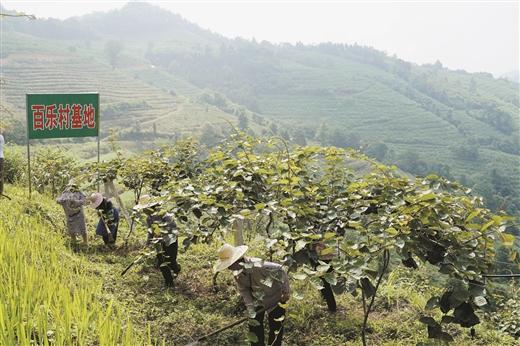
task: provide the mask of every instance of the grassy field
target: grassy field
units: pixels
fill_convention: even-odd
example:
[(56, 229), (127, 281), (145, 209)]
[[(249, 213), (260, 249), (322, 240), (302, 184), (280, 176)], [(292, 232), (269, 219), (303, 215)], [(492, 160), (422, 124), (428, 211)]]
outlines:
[(145, 342), (147, 335), (135, 330), (125, 311), (115, 300), (110, 298), (104, 286), (104, 279), (92, 273), (92, 264), (86, 259), (73, 253), (67, 245), (67, 240), (63, 236), (61, 215), (49, 199), (34, 195), (33, 201), (26, 201), (26, 195), (22, 190), (9, 190), (14, 200), (8, 203), (3, 199), (0, 204), (0, 272), (4, 281), (0, 288), (0, 344), (5, 345), (62, 345), (85, 344), (92, 345), (139, 344)]
[[(0, 286), (0, 343), (7, 345), (28, 345), (32, 342), (44, 345), (139, 345), (154, 344), (183, 345), (245, 315), (245, 311), (230, 274), (220, 274), (215, 292), (212, 286), (212, 269), (219, 243), (197, 245), (179, 253), (179, 261), (183, 269), (173, 290), (162, 290), (162, 277), (150, 262), (139, 265), (122, 278), (119, 274), (138, 254), (145, 236), (143, 228), (138, 230), (126, 249), (121, 241), (128, 229), (124, 222), (120, 227), (120, 237), (117, 248), (112, 251), (105, 249), (100, 240), (92, 236), (95, 219), (92, 213), (88, 213), (90, 248), (81, 247), (76, 252), (65, 235), (61, 209), (48, 197), (35, 194), (30, 202), (26, 199), (26, 192), (17, 187), (7, 186), (7, 192), (13, 199), (10, 203), (3, 199), (0, 204), (0, 270), (5, 284)], [(436, 289), (429, 282), (426, 269), (415, 272), (400, 270), (391, 273), (388, 281), (382, 288), (369, 324), (369, 343), (375, 345), (409, 345), (427, 341), (426, 327), (417, 320), (424, 310), (429, 293)], [(287, 317), (285, 341), (287, 345), (360, 345), (359, 328), (362, 322), (362, 306), (359, 298), (346, 294), (337, 297), (339, 310), (335, 315), (328, 313), (319, 293), (301, 281), (292, 281), (293, 290), (304, 295), (304, 300), (291, 299)], [(497, 331), (494, 326), (486, 321), (476, 328), (477, 336), (473, 339), (464, 331), (451, 327), (458, 345), (515, 345), (515, 340)], [(246, 345), (246, 328), (243, 324), (207, 341), (208, 345)], [(246, 233), (247, 243), (252, 246), (251, 255), (261, 253), (263, 244), (254, 241), (254, 234)]]

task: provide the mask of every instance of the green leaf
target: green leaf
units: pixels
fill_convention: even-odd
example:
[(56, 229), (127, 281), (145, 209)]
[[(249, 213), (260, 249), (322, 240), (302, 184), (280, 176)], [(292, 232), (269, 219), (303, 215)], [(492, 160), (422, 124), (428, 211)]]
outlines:
[(337, 235), (333, 232), (327, 232), (323, 235), (323, 239), (326, 240), (330, 239), (335, 237)]
[(258, 343), (258, 338), (255, 333), (251, 332), (248, 332), (247, 336), (247, 340), (251, 343)]
[(451, 308), (455, 308), (469, 299), (470, 295), (469, 291), (464, 287), (460, 286), (458, 286), (453, 289), (451, 294), (449, 298), (449, 303)]
[(465, 223), (467, 223), (474, 219), (475, 217), (479, 215), (482, 210), (483, 209), (477, 209), (475, 210), (469, 214), (465, 221)]
[(306, 246), (308, 242), (306, 241), (307, 240), (301, 239), (297, 241), (295, 247), (295, 252), (297, 252), (299, 251), (305, 247), (306, 247)]
[(436, 324), (428, 325), (427, 329), (428, 333), (428, 338), (430, 338), (437, 339), (449, 342), (453, 341), (453, 338), (447, 333), (442, 331), (442, 329), (441, 325), (436, 322), (434, 323)]
[(288, 303), (283, 303), (279, 302), (278, 305), (279, 306), (284, 309), (287, 309), (289, 305)]
[(476, 314), (475, 314), (473, 309), (470, 304), (464, 303), (454, 309), (455, 322), (466, 328), (471, 327), (481, 322)]
[(302, 294), (296, 291), (295, 290), (292, 294), (292, 297), (297, 300), (301, 300), (305, 297)]
[(418, 266), (416, 262), (412, 256), (411, 255), (407, 258), (403, 258), (402, 261), (403, 265), (408, 268), (418, 269)]
[(334, 273), (327, 273), (323, 275), (323, 279), (331, 285), (333, 286), (337, 284), (337, 279)]
[(307, 277), (308, 276), (304, 273), (296, 273), (292, 275), (293, 278), (297, 280), (305, 280)]
[(445, 315), (443, 316), (442, 317), (441, 322), (443, 323), (447, 323), (447, 324), (451, 323), (455, 323), (456, 320), (455, 319), (453, 316)]
[(277, 242), (277, 239), (269, 239), (267, 240), (266, 241), (266, 247), (269, 249), (273, 247)]
[(394, 228), (392, 227), (390, 227), (385, 230), (387, 234), (392, 235), (390, 236), (394, 236), (398, 235), (399, 232)]
[(255, 209), (258, 210), (264, 209), (266, 206), (266, 204), (264, 203), (258, 203), (255, 205)]
[(272, 287), (273, 282), (272, 278), (268, 276), (264, 279), (260, 281), (262, 284), (270, 288), (271, 287)]
[(334, 253), (335, 249), (331, 247), (327, 247), (323, 249), (319, 252), (320, 256), (326, 256)]
[(193, 208), (192, 211), (194, 215), (198, 218), (200, 218), (202, 215), (202, 213), (200, 209), (198, 208)]
[(477, 281), (473, 280), (469, 280), (469, 293), (473, 296), (475, 297), (480, 296), (484, 296), (486, 293), (485, 284), (482, 282)]
[(439, 306), (441, 310), (443, 313), (447, 313), (452, 308), (450, 304), (450, 297), (453, 292), (452, 290), (447, 290), (441, 297), (439, 301)]
[(494, 222), (495, 221), (491, 220), (489, 221), (485, 224), (482, 226), (481, 231), (482, 232), (486, 231), (490, 226), (494, 224)]
[(438, 324), (432, 317), (426, 316), (421, 316), (419, 320), (421, 323), (426, 324), (429, 326), (437, 326)]
[(502, 242), (503, 245), (507, 247), (512, 247), (514, 243), (515, 239), (515, 236), (511, 234), (507, 233), (501, 233), (500, 235)]
[(432, 192), (428, 193), (427, 193), (420, 196), (419, 201), (425, 201), (432, 200), (436, 198), (436, 194)]
[(324, 288), (322, 280), (317, 277), (311, 277), (310, 280), (309, 280), (314, 287), (315, 289), (320, 290)]
[(323, 273), (328, 271), (330, 269), (330, 265), (329, 264), (326, 264), (322, 265), (318, 265), (316, 269), (319, 272), (323, 272)]

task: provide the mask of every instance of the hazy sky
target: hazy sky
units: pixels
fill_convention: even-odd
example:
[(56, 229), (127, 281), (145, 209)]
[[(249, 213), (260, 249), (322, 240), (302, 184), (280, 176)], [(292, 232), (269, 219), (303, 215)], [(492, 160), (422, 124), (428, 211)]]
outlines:
[[(455, 69), (461, 68), (473, 72), (482, 71), (491, 72), (497, 76), (509, 71), (519, 69), (519, 1), (500, 2), (466, 1), (394, 2), (298, 1), (194, 1), (188, 2), (166, 1), (148, 1), (177, 13), (203, 27), (232, 38), (238, 36), (250, 39), (254, 37), (257, 41), (314, 43), (327, 41), (364, 44), (394, 54), (405, 60), (419, 63), (434, 62), (438, 59), (447, 67)], [(123, 6), (126, 1), (46, 1), (0, 0), (4, 7), (34, 14), (39, 17), (50, 17), (65, 18), (95, 11), (105, 11)]]

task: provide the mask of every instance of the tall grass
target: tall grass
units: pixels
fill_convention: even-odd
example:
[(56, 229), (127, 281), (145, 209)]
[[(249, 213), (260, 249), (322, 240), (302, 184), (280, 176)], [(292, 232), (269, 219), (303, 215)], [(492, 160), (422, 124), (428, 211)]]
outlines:
[(113, 301), (105, 301), (101, 299), (102, 285), (101, 279), (86, 271), (88, 264), (85, 260), (76, 256), (64, 245), (66, 241), (59, 230), (51, 229), (53, 212), (37, 201), (32, 201), (29, 205), (40, 204), (41, 208), (38, 215), (27, 215), (29, 208), (23, 197), (14, 195), (13, 201), (0, 200), (0, 299), (0, 345), (112, 345), (121, 344), (126, 345), (145, 344), (136, 334), (132, 325)]

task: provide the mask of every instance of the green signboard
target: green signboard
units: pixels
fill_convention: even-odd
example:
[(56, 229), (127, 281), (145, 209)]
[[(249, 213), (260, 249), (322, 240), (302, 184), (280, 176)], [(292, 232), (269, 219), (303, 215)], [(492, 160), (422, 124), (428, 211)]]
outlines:
[(27, 102), (26, 100), (28, 135), (28, 139), (58, 138), (79, 137), (94, 137), (99, 135), (99, 93), (81, 93), (79, 94), (27, 94)]

